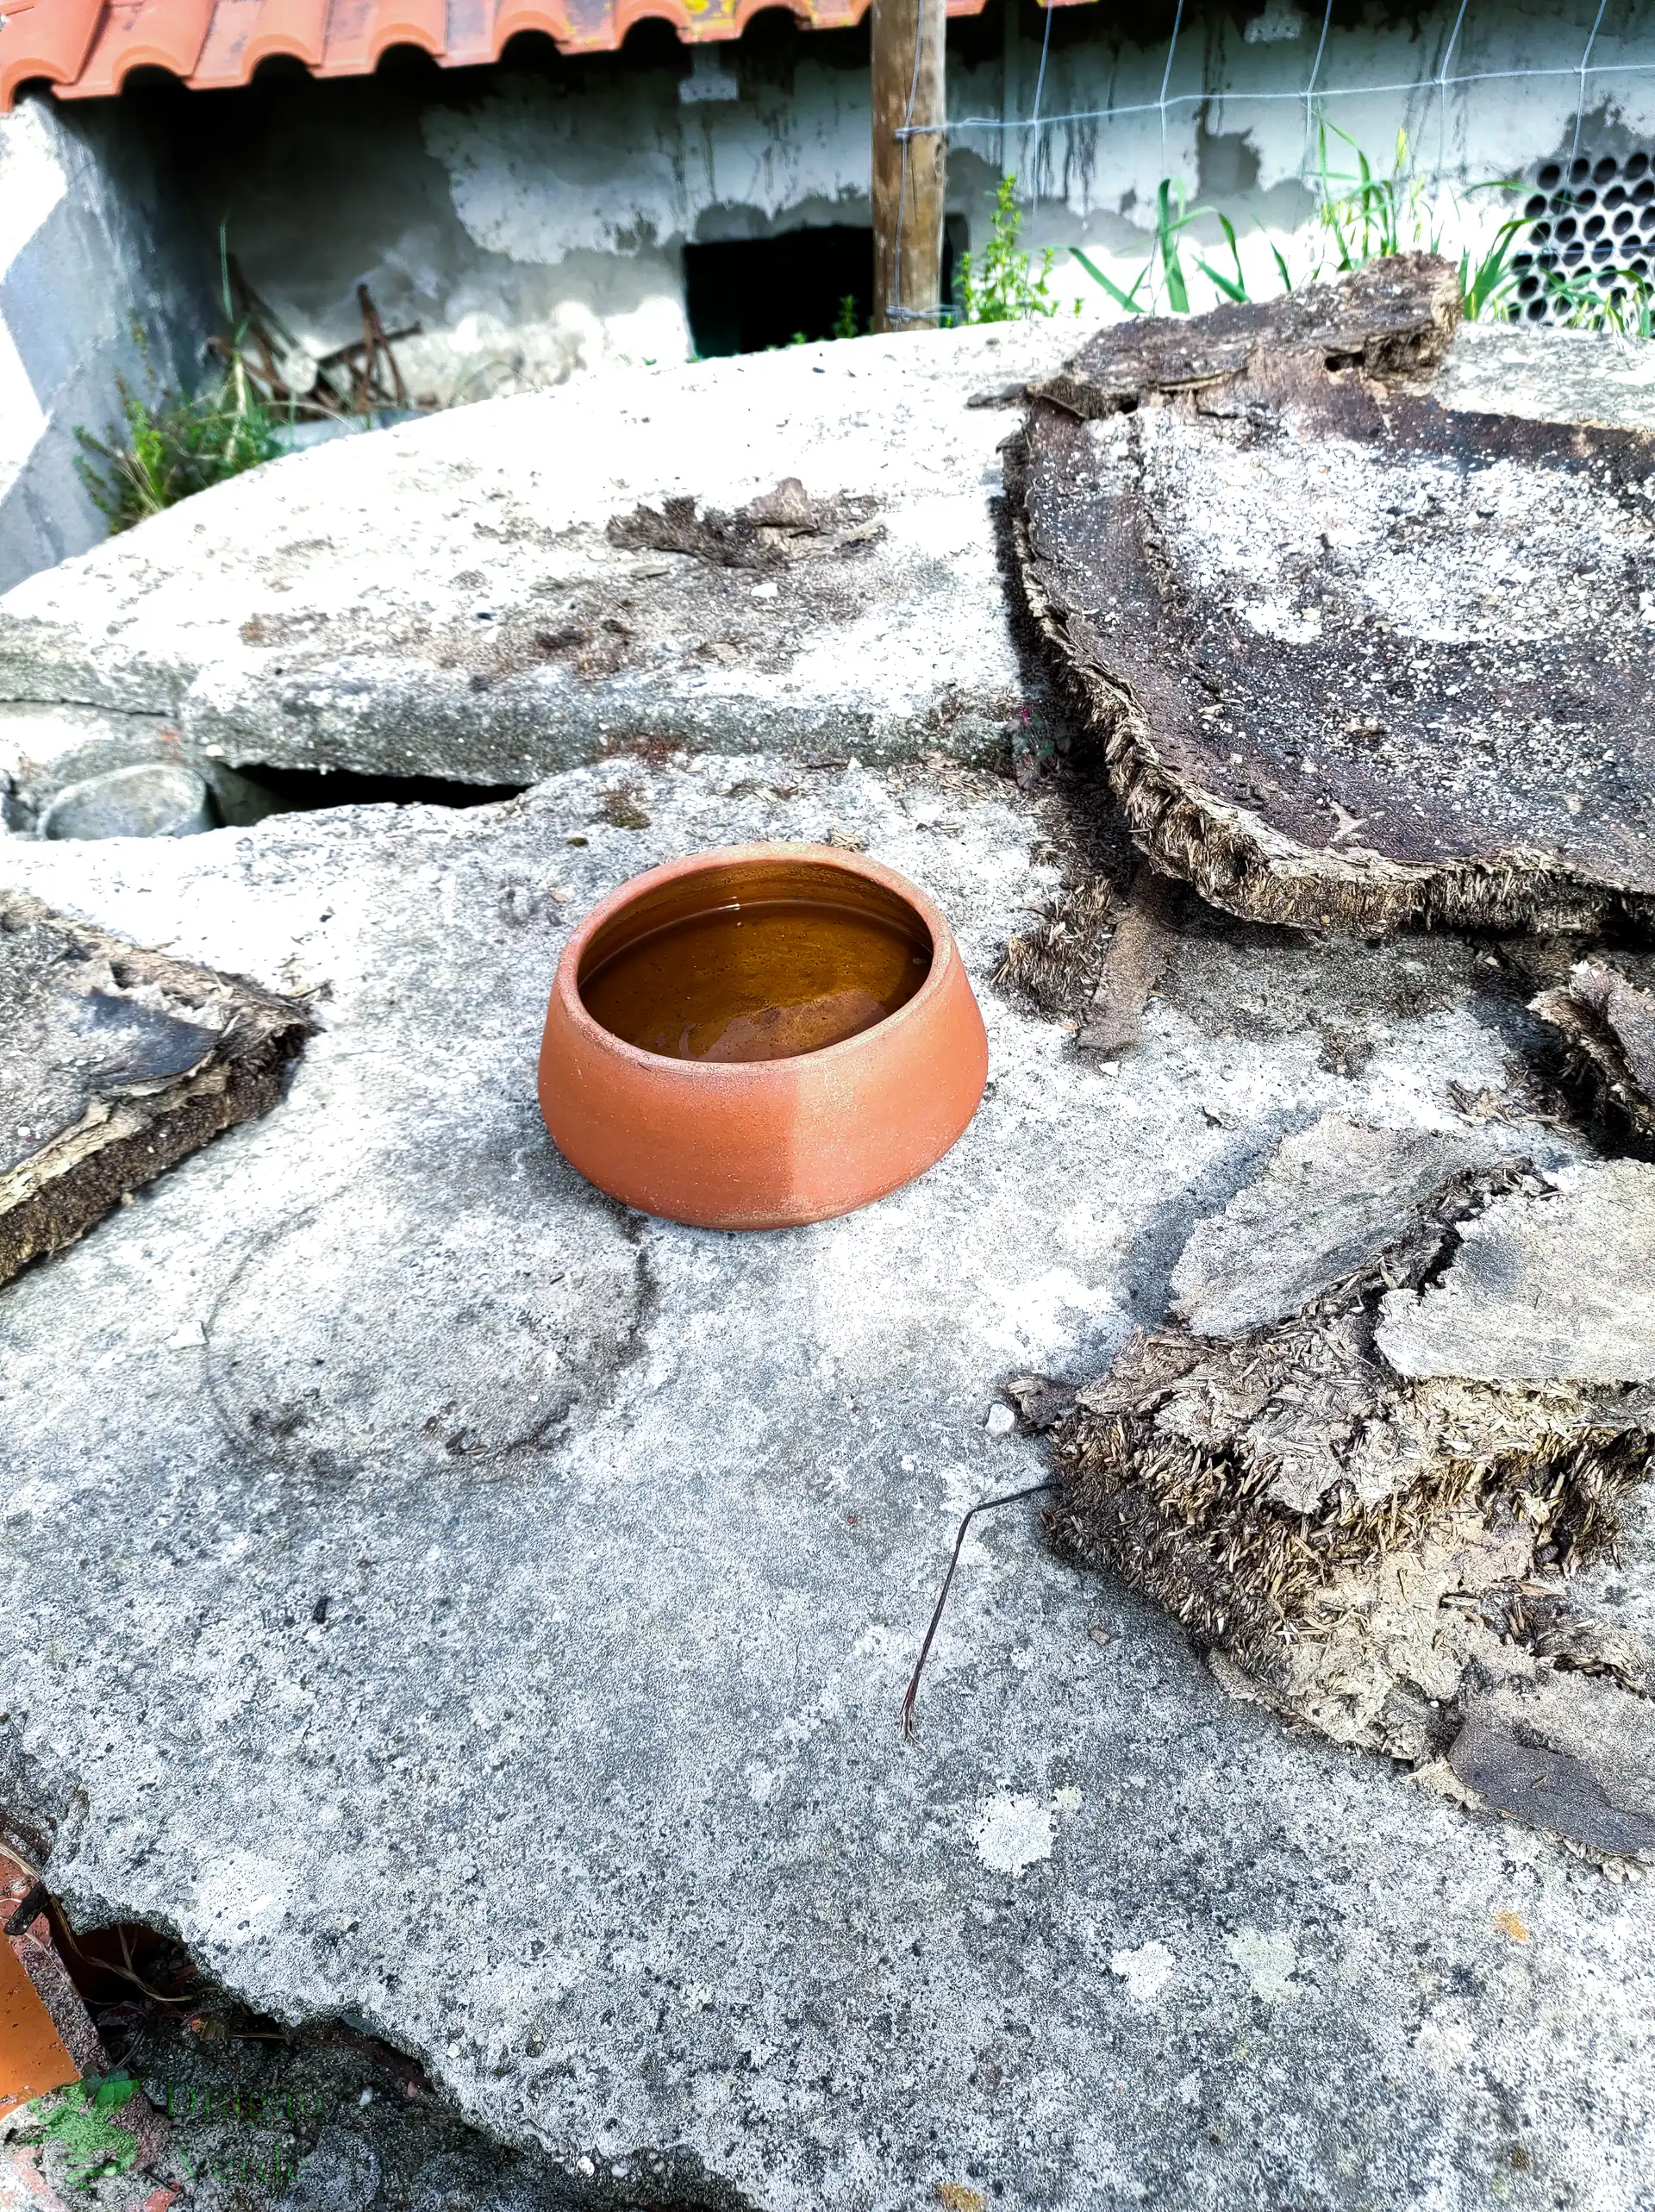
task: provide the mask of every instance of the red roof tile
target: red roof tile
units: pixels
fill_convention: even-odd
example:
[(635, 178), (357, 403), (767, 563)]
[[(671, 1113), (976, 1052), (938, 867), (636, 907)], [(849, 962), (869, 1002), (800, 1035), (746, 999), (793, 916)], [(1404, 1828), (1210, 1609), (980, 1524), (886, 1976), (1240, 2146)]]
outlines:
[[(201, 90), (245, 84), (260, 62), (273, 55), (292, 55), (321, 77), (369, 73), (390, 47), (412, 44), (453, 68), (491, 61), (518, 31), (544, 31), (567, 53), (614, 51), (639, 19), (663, 19), (688, 43), (737, 39), (753, 15), (778, 0), (0, 0), (0, 113), (9, 109), (23, 84), (43, 81), (64, 98), (116, 94), (132, 69), (155, 66)], [(840, 28), (859, 21), (870, 0), (785, 0), (806, 28)], [(946, 0), (949, 15), (978, 14), (985, 0)], [(1086, 4), (1086, 0), (1049, 0), (1052, 5)]]
[(20, 6), (15, 1), (0, 14), (0, 112), (10, 109), (17, 86), (31, 79), (43, 78), (56, 84), (78, 79), (104, 10), (105, 0), (27, 0)]

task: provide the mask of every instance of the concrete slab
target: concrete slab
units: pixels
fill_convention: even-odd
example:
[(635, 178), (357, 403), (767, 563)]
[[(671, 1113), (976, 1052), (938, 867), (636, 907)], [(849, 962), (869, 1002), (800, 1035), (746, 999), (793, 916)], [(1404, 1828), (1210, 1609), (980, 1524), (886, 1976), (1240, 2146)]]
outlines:
[[(790, 747), (869, 758), (945, 746), (970, 757), (1004, 752), (1027, 693), (999, 578), (997, 447), (1013, 418), (969, 397), (1056, 366), (1085, 328), (1070, 322), (828, 345), (590, 380), (342, 441), (265, 466), (14, 590), (0, 611), (0, 761), (28, 812), (60, 782), (142, 757), (345, 768), (510, 783), (638, 744), (742, 751)], [(728, 513), (793, 478), (815, 499), (871, 503), (861, 525), (756, 571), (610, 538), (609, 522), (679, 497)]]
[[(1409, 1790), (1383, 1762), (1301, 1737), (1226, 1697), (1169, 1621), (1046, 1550), (1030, 1504), (977, 1523), (907, 1746), (896, 1708), (960, 1509), (1046, 1473), (1045, 1447), (986, 1425), (1009, 1374), (1095, 1375), (1137, 1319), (1158, 1319), (1186, 1235), (1321, 1115), (1449, 1132), (1453, 1085), (1510, 1103), (1476, 1134), (1561, 1166), (1574, 1140), (1521, 1118), (1524, 995), (1464, 943), (1405, 936), (1380, 948), (1204, 926), (1180, 938), (1134, 1055), (1103, 1068), (987, 984), (1002, 941), (1055, 887), (1059, 805), (950, 768), (815, 772), (769, 756), (571, 771), (503, 807), (300, 815), (184, 840), (5, 847), (6, 882), (182, 957), (329, 997), (283, 1103), (173, 1171), (73, 1247), (0, 1290), (0, 1807), (35, 1839), (74, 1911), (157, 1921), (248, 2000), (293, 2020), (346, 2011), (415, 2055), (495, 2134), (546, 2146), (592, 2203), (743, 2202), (778, 2212), (958, 2208), (1556, 2206), (1625, 2212), (1651, 2170), (1652, 1904), (1527, 1833)], [(838, 830), (927, 884), (954, 920), (990, 1022), (991, 1091), (962, 1144), (918, 1185), (846, 1222), (775, 1235), (721, 1237), (632, 1217), (581, 1184), (546, 1145), (532, 1089), (542, 998), (568, 922), (626, 875), (702, 842)], [(1655, 1590), (1650, 1534), (1635, 1528), (1616, 1572), (1629, 1615)]]
[[(1052, 373), (1088, 334), (1084, 322), (1061, 320), (804, 347), (684, 367), (628, 371), (334, 442), (253, 471), (22, 584), (0, 598), (0, 775), (9, 779), (9, 825), (28, 830), (63, 784), (139, 759), (319, 767), (514, 784), (617, 751), (796, 749), (875, 760), (944, 750), (965, 759), (999, 759), (1015, 737), (1051, 747), (1054, 709), (1040, 664), (1021, 650), (1004, 590), (1000, 447), (1018, 416), (966, 402)], [(1446, 404), (1567, 420), (1651, 421), (1646, 370), (1608, 336), (1470, 328), (1458, 338), (1437, 387)], [(729, 513), (794, 477), (814, 498), (874, 502), (866, 532), (756, 572), (609, 539), (610, 521), (683, 497)]]

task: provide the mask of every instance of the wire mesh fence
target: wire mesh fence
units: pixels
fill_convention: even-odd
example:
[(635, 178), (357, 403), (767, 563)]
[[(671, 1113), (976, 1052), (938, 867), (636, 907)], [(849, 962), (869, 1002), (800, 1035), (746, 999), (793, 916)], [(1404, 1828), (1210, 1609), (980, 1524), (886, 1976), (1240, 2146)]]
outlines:
[[(1247, 297), (1348, 267), (1375, 252), (1430, 247), (1460, 259), (1470, 312), (1535, 322), (1608, 325), (1650, 336), (1655, 320), (1655, 21), (1639, 0), (1597, 0), (1573, 48), (1566, 24), (1519, 16), (1499, 0), (1452, 0), (1438, 17), (1356, 36), (1333, 0), (1307, 15), (1288, 0), (1268, 0), (1246, 42), (1302, 41), (1304, 68), (1236, 69), (1234, 40), (1215, 39), (1184, 0), (1177, 0), (1165, 48), (1144, 93), (1078, 104), (1053, 96), (1052, 9), (1046, 8), (1028, 111), (971, 112), (905, 123), (896, 135), (909, 142), (936, 134), (1017, 178), (1016, 201), (1026, 209), (1073, 203), (1076, 166), (1101, 179), (1105, 206), (1115, 168), (1144, 178), (1146, 154), (1158, 172), (1153, 191), (1116, 194), (1151, 209), (1152, 225), (1135, 284), (1077, 250), (1074, 257), (1126, 312), (1196, 305), (1188, 266), (1203, 271), (1213, 298)], [(1298, 142), (1290, 175), (1303, 193), (1300, 226), (1287, 235), (1255, 219), (1249, 231), (1219, 206), (1195, 207), (1182, 168), (1191, 125), (1271, 129), (1278, 143), (1287, 117)], [(1474, 175), (1477, 101), (1491, 103), (1503, 159)], [(961, 319), (961, 303), (947, 302), (919, 320)], [(1531, 139), (1520, 160), (1508, 158), (1527, 116)]]

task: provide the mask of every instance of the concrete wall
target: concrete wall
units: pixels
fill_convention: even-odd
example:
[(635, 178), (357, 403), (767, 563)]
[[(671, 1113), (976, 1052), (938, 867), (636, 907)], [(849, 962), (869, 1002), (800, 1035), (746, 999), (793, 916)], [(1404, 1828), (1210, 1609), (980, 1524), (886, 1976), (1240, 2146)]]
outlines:
[(77, 425), (101, 435), (118, 409), (117, 374), (142, 387), (145, 363), (133, 333), (134, 321), (147, 331), (152, 369), (161, 380), (194, 384), (201, 345), (215, 324), (211, 305), (211, 251), (199, 234), (190, 199), (170, 172), (167, 154), (125, 102), (60, 107), (48, 98), (28, 96), (0, 124), (0, 590), (103, 539), (108, 528), (75, 472)]
[[(758, 17), (739, 45), (690, 52), (659, 24), (640, 25), (621, 55), (563, 61), (546, 42), (519, 42), (500, 68), (318, 84), (300, 75), (234, 95), (188, 95), (202, 211), (223, 209), (248, 272), (308, 347), (321, 352), (353, 334), (353, 285), (365, 278), (389, 321), (422, 322), (427, 335), (407, 348), (415, 385), (447, 401), (526, 388), (611, 362), (682, 359), (689, 348), (679, 253), (684, 243), (869, 221), (866, 33), (807, 34), (775, 11)], [(1169, 112), (1007, 129), (1032, 110), (1046, 17), (993, 1), (982, 17), (950, 24), (950, 115), (988, 120), (956, 134), (950, 162), (950, 209), (980, 244), (1002, 168), (1037, 193), (1026, 242), (1080, 247), (1127, 285), (1144, 264), (1159, 179), (1168, 176), (1233, 218), (1252, 282), (1275, 290), (1272, 241), (1307, 274), (1323, 241), (1303, 175), (1315, 157), (1302, 99), (1322, 22), (1286, 0), (1186, 16), (1168, 84)], [(1466, 10), (1447, 72), (1549, 68), (1551, 78), (1329, 100), (1326, 113), (1384, 168), (1404, 127), (1417, 156), (1446, 180), (1434, 212), (1446, 244), (1487, 235), (1508, 207), (1465, 187), (1524, 171), (1572, 142), (1579, 77), (1596, 0), (1547, 8), (1483, 0)], [(1131, 32), (1103, 5), (1054, 13), (1041, 100), (1047, 117), (1158, 100), (1172, 11), (1134, 10)], [(1320, 62), (1322, 87), (1393, 84), (1440, 74), (1458, 0), (1403, 11), (1371, 1), (1339, 9)], [(1655, 134), (1655, 74), (1592, 79), (1583, 143), (1627, 146)], [(1655, 3), (1627, 0), (1607, 14), (1592, 58), (1612, 71), (1655, 56)], [(1096, 308), (1098, 288), (1059, 250), (1056, 289)], [(1198, 305), (1217, 296), (1196, 278)]]
[[(254, 85), (231, 94), (132, 87), (116, 102), (64, 106), (31, 101), (0, 128), (0, 585), (93, 541), (103, 527), (74, 478), (72, 426), (109, 418), (116, 369), (136, 370), (128, 325), (140, 313), (166, 375), (184, 374), (209, 327), (220, 222), (250, 279), (290, 331), (300, 356), (323, 353), (359, 334), (355, 286), (365, 280), (388, 323), (422, 325), (399, 349), (413, 391), (447, 404), (543, 385), (615, 363), (682, 360), (691, 348), (683, 291), (684, 244), (868, 222), (867, 30), (812, 34), (771, 9), (736, 45), (688, 50), (659, 22), (640, 23), (620, 54), (565, 59), (543, 39), (518, 40), (498, 67), (445, 73), (423, 57), (393, 53), (374, 78), (317, 83), (297, 65), (266, 65)], [(982, 16), (950, 24), (949, 104), (956, 119), (948, 193), (955, 238), (982, 244), (1002, 170), (1015, 170), (1033, 202), (1025, 242), (1057, 248), (1054, 290), (1096, 312), (1103, 296), (1065, 247), (1078, 247), (1127, 288), (1145, 266), (1159, 180), (1169, 177), (1236, 223), (1251, 285), (1275, 291), (1273, 243), (1305, 277), (1327, 244), (1305, 178), (1316, 153), (1302, 95), (1321, 45), (1321, 16), (1282, 0), (1238, 0), (1234, 10), (1187, 11), (1169, 73), (1171, 8), (1090, 6), (1040, 14), (1030, 0), (992, 0)], [(1384, 168), (1401, 128), (1442, 188), (1417, 224), (1451, 247), (1487, 235), (1508, 209), (1500, 195), (1466, 190), (1571, 149), (1595, 0), (1474, 0), (1449, 51), (1458, 0), (1403, 10), (1382, 0), (1341, 0), (1316, 72), (1325, 92), (1488, 70), (1550, 70), (1551, 76), (1327, 100), (1327, 114)], [(1655, 0), (1616, 0), (1596, 35), (1581, 145), (1619, 153), (1655, 140), (1655, 76), (1630, 73), (1655, 57)], [(1155, 106), (1165, 83), (1172, 107), (1101, 121), (1090, 110)], [(1027, 128), (1048, 29), (1040, 129)], [(1214, 287), (1192, 274), (1193, 304), (1211, 304)], [(1217, 222), (1206, 216), (1195, 234), (1217, 246)]]

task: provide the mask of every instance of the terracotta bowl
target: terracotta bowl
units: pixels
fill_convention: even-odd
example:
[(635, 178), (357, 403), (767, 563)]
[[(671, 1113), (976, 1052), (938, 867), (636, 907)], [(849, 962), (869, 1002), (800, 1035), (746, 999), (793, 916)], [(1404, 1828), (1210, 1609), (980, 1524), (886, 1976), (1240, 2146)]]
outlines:
[[(589, 1180), (629, 1206), (687, 1224), (728, 1229), (785, 1228), (845, 1214), (906, 1184), (942, 1157), (971, 1121), (987, 1077), (984, 1026), (946, 921), (930, 898), (899, 874), (867, 859), (828, 847), (760, 844), (711, 851), (663, 865), (622, 885), (582, 923), (564, 949), (551, 995), (540, 1061), (539, 1094), (548, 1130), (562, 1152)], [(913, 992), (887, 1013), (869, 999), (866, 1026), (835, 1042), (810, 1043), (845, 992), (733, 1021), (725, 1058), (672, 1056), (714, 1034), (616, 1013), (616, 977), (650, 972), (657, 947), (684, 944), (687, 932), (715, 948), (739, 941), (721, 933), (738, 917), (794, 915), (804, 928), (834, 926), (897, 939), (914, 971), (893, 988)], [(587, 993), (609, 1018), (667, 1045), (646, 1050), (596, 1019)]]

